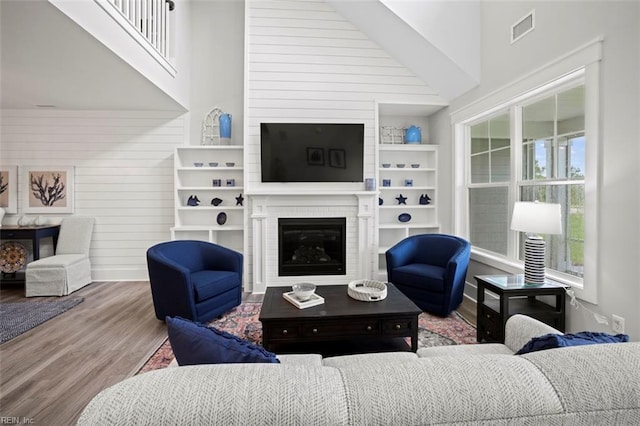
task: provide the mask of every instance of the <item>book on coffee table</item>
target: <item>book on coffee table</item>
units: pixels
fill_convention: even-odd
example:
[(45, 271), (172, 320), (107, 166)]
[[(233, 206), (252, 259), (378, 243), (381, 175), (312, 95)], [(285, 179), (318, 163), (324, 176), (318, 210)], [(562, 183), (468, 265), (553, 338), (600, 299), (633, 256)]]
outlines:
[(306, 308), (319, 305), (324, 303), (324, 298), (314, 293), (309, 300), (305, 301), (300, 301), (295, 295), (293, 290), (289, 292), (283, 293), (283, 298), (292, 304), (300, 309)]

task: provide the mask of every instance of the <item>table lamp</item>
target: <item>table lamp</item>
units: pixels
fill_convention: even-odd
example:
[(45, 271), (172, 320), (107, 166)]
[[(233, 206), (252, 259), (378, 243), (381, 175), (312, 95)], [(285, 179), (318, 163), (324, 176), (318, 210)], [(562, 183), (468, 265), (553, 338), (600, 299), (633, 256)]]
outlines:
[(537, 202), (516, 202), (514, 206), (511, 224), (511, 229), (516, 231), (525, 232), (526, 238), (524, 245), (524, 276), (525, 284), (542, 284), (545, 280), (545, 255), (546, 243), (539, 234), (562, 234), (561, 213), (561, 204), (542, 203)]

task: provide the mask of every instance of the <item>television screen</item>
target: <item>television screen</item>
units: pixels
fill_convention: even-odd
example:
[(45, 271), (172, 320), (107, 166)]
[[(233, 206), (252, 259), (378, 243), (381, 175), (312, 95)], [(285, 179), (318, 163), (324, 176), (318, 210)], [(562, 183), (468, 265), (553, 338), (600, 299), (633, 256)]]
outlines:
[(306, 123), (260, 123), (262, 182), (363, 182), (364, 142), (364, 124), (328, 124)]

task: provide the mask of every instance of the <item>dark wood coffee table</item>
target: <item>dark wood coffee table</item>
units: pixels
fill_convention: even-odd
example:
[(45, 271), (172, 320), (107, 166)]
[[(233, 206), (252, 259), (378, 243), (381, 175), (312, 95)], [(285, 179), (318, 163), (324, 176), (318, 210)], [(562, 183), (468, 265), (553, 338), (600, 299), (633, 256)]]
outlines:
[[(347, 295), (347, 285), (318, 286), (316, 293), (326, 299), (324, 304), (300, 310), (284, 299), (282, 294), (291, 291), (291, 287), (269, 287), (266, 292), (259, 319), (262, 323), (263, 335), (263, 346), (268, 350), (280, 353), (291, 353), (308, 351), (310, 347), (320, 347), (333, 344), (334, 349), (322, 350), (323, 354), (330, 353), (365, 352), (378, 350), (378, 344), (385, 344), (390, 340), (395, 340), (395, 345), (390, 350), (407, 350), (416, 351), (418, 342), (418, 316), (422, 311), (392, 284), (387, 283), (387, 296), (384, 300), (375, 302), (364, 302), (355, 300)], [(335, 350), (335, 346), (350, 346), (352, 349)], [(405, 336), (411, 338), (411, 348), (404, 341)]]

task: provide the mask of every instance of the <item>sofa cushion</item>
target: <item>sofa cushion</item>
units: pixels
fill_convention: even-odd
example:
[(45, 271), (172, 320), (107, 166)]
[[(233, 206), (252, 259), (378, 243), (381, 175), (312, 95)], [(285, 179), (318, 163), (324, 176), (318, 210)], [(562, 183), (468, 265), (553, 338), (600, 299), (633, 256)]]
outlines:
[(417, 357), (424, 358), (439, 356), (468, 356), (477, 355), (496, 354), (513, 355), (513, 351), (503, 344), (497, 343), (485, 343), (483, 344), (468, 344), (460, 345), (440, 346), (420, 348), (417, 352)]
[(398, 267), (393, 270), (394, 281), (395, 280), (403, 285), (415, 287), (426, 290), (440, 293), (444, 291), (444, 282), (445, 268), (437, 266), (425, 264), (411, 264), (399, 267)]
[(170, 344), (180, 366), (188, 365), (238, 363), (279, 363), (276, 355), (259, 346), (253, 344), (229, 333), (178, 317), (166, 317)]
[(195, 292), (195, 296), (196, 302), (201, 302), (233, 289), (237, 289), (240, 277), (238, 273), (229, 271), (215, 271), (205, 270), (197, 272), (191, 274), (191, 279)]
[(562, 347), (586, 345), (602, 343), (616, 343), (629, 341), (629, 336), (624, 334), (613, 335), (605, 333), (595, 332), (580, 332), (578, 333), (561, 335), (552, 333), (533, 338), (522, 347), (515, 355), (520, 355), (537, 351)]
[(418, 361), (417, 355), (412, 352), (381, 352), (379, 353), (372, 353), (348, 355), (329, 357), (323, 359), (321, 363), (325, 366), (337, 368), (355, 368), (374, 369), (383, 366)]

